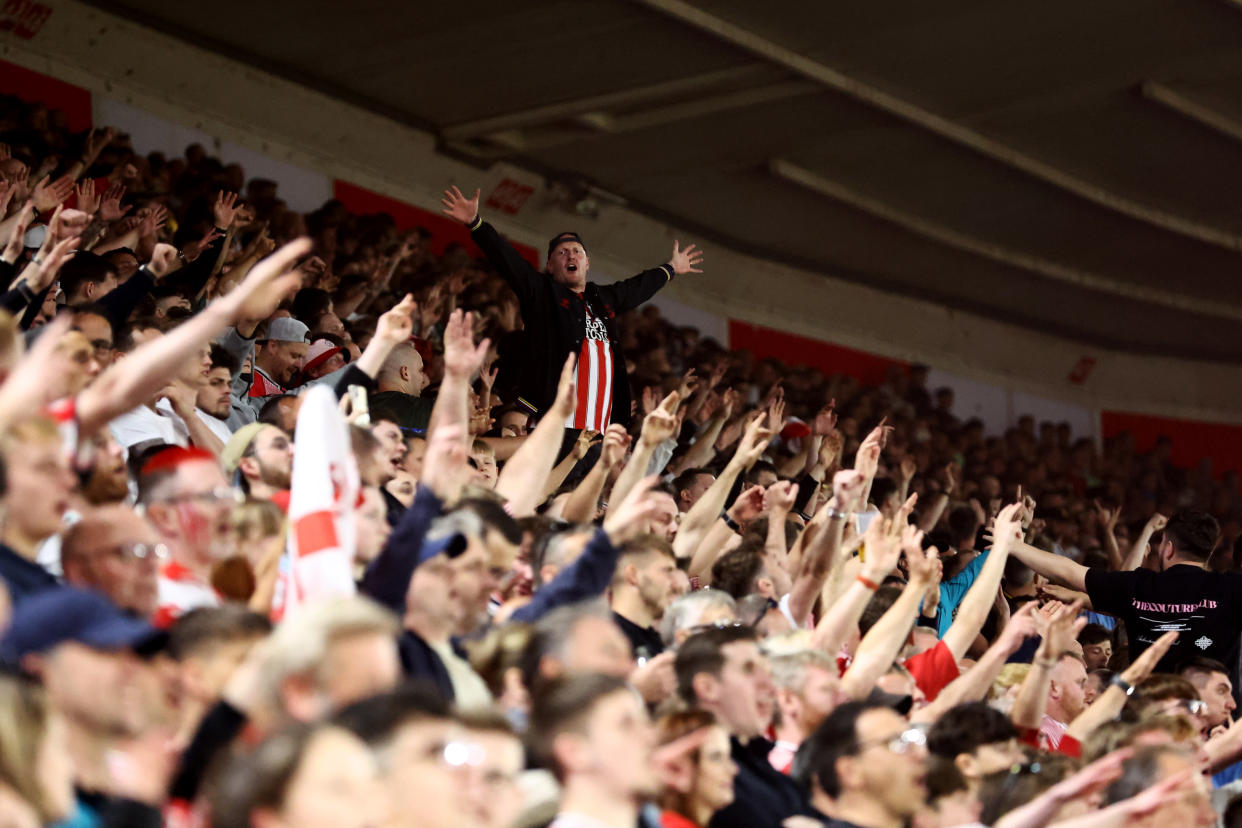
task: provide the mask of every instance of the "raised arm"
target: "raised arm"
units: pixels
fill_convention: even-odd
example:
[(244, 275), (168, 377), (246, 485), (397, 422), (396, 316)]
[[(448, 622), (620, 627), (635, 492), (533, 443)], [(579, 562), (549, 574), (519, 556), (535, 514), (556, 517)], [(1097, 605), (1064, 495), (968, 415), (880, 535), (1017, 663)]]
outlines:
[(974, 665), (962, 673), (942, 690), (933, 702), (912, 715), (912, 721), (934, 722), (944, 712), (959, 704), (983, 699), (1010, 656), (1017, 652), (1026, 640), (1038, 634), (1034, 618), (1035, 602), (1027, 602), (1012, 617), (993, 643)]
[(799, 621), (808, 616), (836, 560), (846, 522), (858, 508), (863, 482), (860, 474), (853, 471), (838, 472), (833, 481), (834, 497), (825, 513), (820, 530), (808, 543), (793, 581), (789, 602), (790, 614)]
[(1061, 556), (1041, 550), (1024, 542), (1015, 542), (1011, 549), (1011, 554), (1034, 571), (1053, 581), (1081, 592), (1086, 590), (1085, 581), (1087, 567)]
[(576, 359), (571, 354), (563, 366), (555, 400), (526, 441), (505, 464), (500, 473), (495, 491), (507, 499), (510, 514), (516, 518), (532, 514), (543, 498), (545, 483), (553, 467), (565, 433), (564, 423), (572, 416), (576, 407), (576, 397), (574, 390)]
[[(1066, 732), (1070, 736), (1082, 742), (1101, 725), (1115, 719), (1121, 712), (1128, 694), (1116, 684), (1109, 684), (1093, 703), (1080, 713), (1069, 725)], [(1121, 681), (1132, 687), (1149, 677), (1160, 660), (1166, 655), (1178, 638), (1176, 630), (1164, 634), (1135, 659), (1128, 668), (1119, 674)]]
[(479, 211), (480, 188), (476, 190), (472, 197), (468, 198), (455, 186), (451, 186), (442, 196), (443, 213), (460, 222), (468, 228), (472, 238), (501, 276), (516, 294), (523, 305), (531, 299), (544, 276), (539, 273), (488, 223), (481, 218)]
[(605, 432), (599, 458), (592, 468), (570, 495), (561, 511), (561, 517), (566, 521), (572, 523), (590, 522), (594, 519), (599, 506), (599, 501), (607, 481), (608, 474), (619, 462), (625, 451), (630, 437), (622, 425), (613, 423)]
[(974, 582), (960, 604), (956, 617), (942, 639), (957, 659), (962, 659), (982, 628), (995, 601), (1011, 547), (1021, 541), (1022, 535), (1020, 519), (1021, 503), (1014, 503), (1004, 508), (997, 517), (994, 526), (994, 544)]
[(907, 561), (910, 577), (899, 598), (866, 634), (859, 644), (853, 663), (842, 678), (842, 688), (851, 698), (860, 699), (870, 693), (876, 682), (891, 666), (907, 639), (916, 617), (919, 603), (939, 564), (937, 549), (933, 547), (925, 551), (921, 549), (918, 541), (905, 542), (916, 537), (921, 541), (921, 533), (915, 532), (904, 537), (901, 551)]
[(1087, 620), (1076, 618), (1081, 608), (1079, 604), (1063, 605), (1056, 603), (1046, 607), (1037, 617), (1042, 638), (1027, 676), (1022, 684), (1010, 714), (1011, 719), (1017, 727), (1032, 730), (1040, 729), (1045, 711), (1051, 680), (1051, 673), (1062, 653), (1068, 649)]
[(1121, 567), (1121, 571), (1131, 571), (1140, 567), (1147, 552), (1150, 541), (1155, 532), (1163, 530), (1168, 519), (1159, 513), (1151, 515), (1138, 539), (1133, 543), (1127, 556)]
[(769, 434), (763, 427), (763, 418), (756, 418), (748, 427), (734, 455), (719, 476), (683, 518), (674, 542), (674, 549), (678, 559), (692, 556), (711, 526), (719, 519), (728, 496), (738, 476), (752, 465), (767, 447)]
[(476, 346), (473, 340), (473, 315), (457, 309), (449, 318), (444, 334), (444, 375), (428, 424), (428, 433), (447, 425), (461, 426), (460, 438), (468, 448), (470, 411), (469, 404), (469, 388), (486, 355), (490, 342), (486, 338)]
[(629, 458), (614, 485), (612, 496), (612, 501), (620, 501), (646, 475), (646, 471), (656, 447), (672, 436), (675, 426), (675, 413), (679, 404), (679, 394), (674, 390), (653, 410), (644, 418), (639, 437)]
[(193, 353), (240, 319), (269, 315), (289, 293), (296, 289), (301, 279), (291, 270), (295, 261), (311, 249), (311, 240), (303, 238), (287, 244), (258, 264), (241, 285), (165, 335), (142, 345), (103, 372), (98, 379), (77, 396), (77, 410), (81, 432), (88, 434), (102, 427), (113, 418), (141, 404), (157, 392)]

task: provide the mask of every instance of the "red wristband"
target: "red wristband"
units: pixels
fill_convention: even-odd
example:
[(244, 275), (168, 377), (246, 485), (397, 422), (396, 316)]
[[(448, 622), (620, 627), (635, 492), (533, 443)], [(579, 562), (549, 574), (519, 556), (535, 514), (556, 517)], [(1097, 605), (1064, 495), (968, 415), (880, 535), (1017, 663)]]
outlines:
[(880, 585), (874, 582), (860, 574), (856, 576), (856, 580), (867, 588), (872, 591), (877, 591)]

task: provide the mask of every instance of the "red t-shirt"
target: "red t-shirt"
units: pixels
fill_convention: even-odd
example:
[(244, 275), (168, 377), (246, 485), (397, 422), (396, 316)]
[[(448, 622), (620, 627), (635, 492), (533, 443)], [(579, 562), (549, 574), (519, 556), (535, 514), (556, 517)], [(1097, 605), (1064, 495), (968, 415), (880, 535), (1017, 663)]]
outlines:
[(951, 651), (943, 641), (938, 641), (935, 646), (907, 660), (904, 665), (910, 672), (925, 695), (928, 702), (932, 702), (944, 688), (960, 675), (956, 660)]

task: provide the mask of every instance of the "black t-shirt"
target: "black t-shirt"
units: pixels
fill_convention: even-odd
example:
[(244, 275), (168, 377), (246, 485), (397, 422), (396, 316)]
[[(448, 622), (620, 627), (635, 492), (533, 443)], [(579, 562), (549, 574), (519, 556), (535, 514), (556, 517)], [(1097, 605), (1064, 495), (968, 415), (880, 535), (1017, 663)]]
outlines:
[(663, 642), (658, 631), (649, 627), (642, 627), (614, 612), (612, 616), (630, 643), (635, 658), (651, 658), (663, 652), (664, 648)]
[(1180, 634), (1170, 651), (1155, 667), (1155, 672), (1174, 672), (1181, 663), (1194, 656), (1202, 656), (1219, 660), (1235, 673), (1238, 657), (1239, 635), (1242, 630), (1242, 572), (1213, 573), (1192, 565), (1175, 565), (1162, 572), (1141, 569), (1125, 572), (1109, 572), (1097, 569), (1087, 570), (1085, 585), (1095, 611), (1113, 614), (1125, 622), (1132, 660), (1165, 633), (1177, 630)]

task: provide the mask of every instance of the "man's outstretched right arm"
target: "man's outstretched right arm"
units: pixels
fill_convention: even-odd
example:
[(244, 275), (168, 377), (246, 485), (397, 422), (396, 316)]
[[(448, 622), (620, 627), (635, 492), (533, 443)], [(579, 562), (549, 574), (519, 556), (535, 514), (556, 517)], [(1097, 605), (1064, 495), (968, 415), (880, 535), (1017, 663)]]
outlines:
[(477, 190), (469, 200), (454, 186), (445, 191), (442, 201), (444, 213), (459, 221), (469, 229), (472, 238), (523, 303), (530, 297), (541, 276), (496, 230), (479, 215), (478, 206), (481, 190)]

